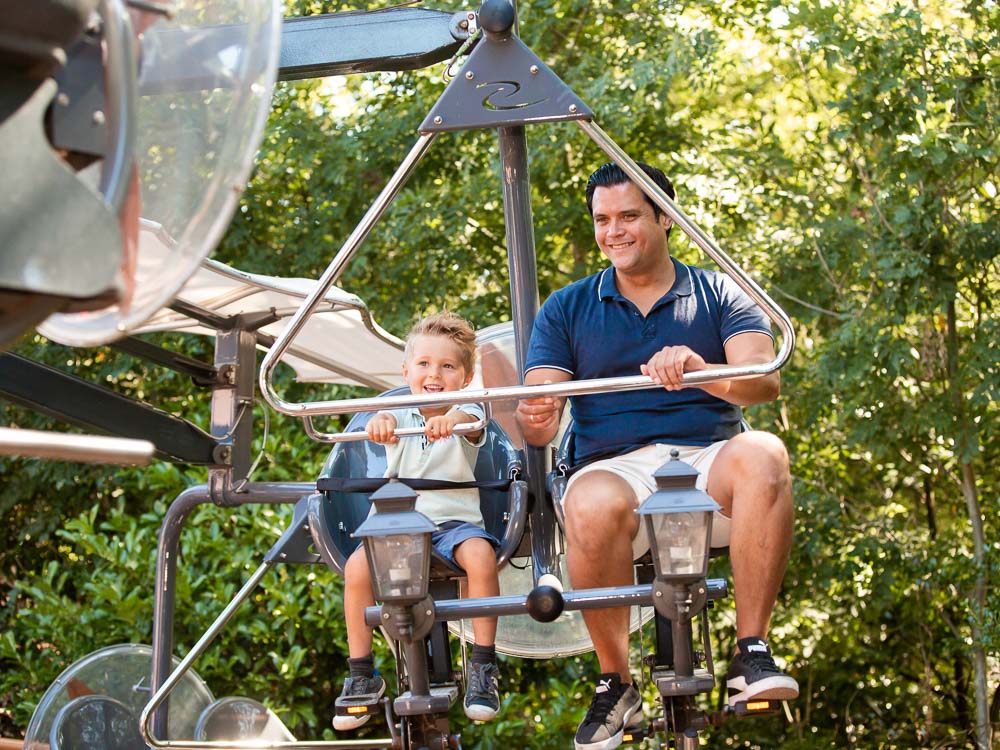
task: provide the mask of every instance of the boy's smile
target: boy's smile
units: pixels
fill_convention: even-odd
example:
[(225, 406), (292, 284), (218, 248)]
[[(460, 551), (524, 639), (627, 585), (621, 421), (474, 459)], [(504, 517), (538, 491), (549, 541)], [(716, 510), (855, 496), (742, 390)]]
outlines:
[[(413, 394), (446, 392), (459, 390), (467, 386), (471, 380), (473, 373), (465, 368), (461, 349), (459, 345), (446, 336), (434, 335), (418, 335), (411, 341), (411, 356), (403, 363), (402, 374)], [(424, 407), (419, 410), (424, 417), (437, 416), (445, 413), (452, 407)]]

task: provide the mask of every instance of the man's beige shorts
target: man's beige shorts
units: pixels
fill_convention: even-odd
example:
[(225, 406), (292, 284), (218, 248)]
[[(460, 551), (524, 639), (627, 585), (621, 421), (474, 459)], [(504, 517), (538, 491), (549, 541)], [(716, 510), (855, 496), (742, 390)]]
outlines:
[[(628, 482), (636, 495), (636, 508), (656, 489), (652, 473), (670, 459), (671, 450), (677, 449), (680, 458), (700, 472), (696, 482), (697, 488), (704, 491), (707, 487), (708, 473), (716, 456), (727, 441), (720, 441), (708, 446), (685, 446), (658, 444), (643, 447), (621, 456), (595, 461), (576, 472), (568, 479), (566, 495), (580, 477), (594, 471), (605, 471), (618, 475)], [(713, 515), (711, 547), (726, 547), (729, 543), (731, 518), (718, 511)], [(644, 523), (640, 523), (638, 532), (632, 541), (634, 559), (638, 559), (648, 551), (650, 546)]]

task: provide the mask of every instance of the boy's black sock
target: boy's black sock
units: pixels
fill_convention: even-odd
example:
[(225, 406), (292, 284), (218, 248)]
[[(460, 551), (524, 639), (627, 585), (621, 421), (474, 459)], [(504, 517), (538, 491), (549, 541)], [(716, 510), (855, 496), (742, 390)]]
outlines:
[(355, 678), (359, 677), (370, 678), (374, 677), (374, 668), (373, 657), (369, 654), (368, 656), (356, 658), (348, 658), (348, 662), (350, 670), (350, 677)]
[(472, 649), (471, 662), (496, 664), (496, 652), (495, 645), (486, 646), (482, 646), (478, 644), (474, 644)]

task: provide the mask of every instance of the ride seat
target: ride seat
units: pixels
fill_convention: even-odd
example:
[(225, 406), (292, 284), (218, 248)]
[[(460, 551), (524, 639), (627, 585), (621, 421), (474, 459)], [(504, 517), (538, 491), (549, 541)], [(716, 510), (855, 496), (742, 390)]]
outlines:
[[(479, 487), (480, 507), (486, 530), (501, 542), (496, 555), (498, 568), (503, 566), (517, 549), (525, 528), (527, 513), (527, 484), (519, 477), (524, 473), (522, 456), (503, 429), (493, 420), (485, 426), (485, 441), (479, 452), (474, 473), (477, 482), (504, 482), (506, 488)], [(345, 562), (361, 542), (352, 535), (369, 514), (371, 492), (324, 490), (311, 497), (309, 505), (310, 528), (316, 549), (326, 564), (343, 576)], [(320, 478), (377, 479), (384, 477), (387, 465), (384, 446), (365, 440), (335, 444), (320, 474)], [(464, 571), (450, 564), (435, 553), (432, 558), (431, 578), (464, 578)], [(346, 432), (363, 432), (374, 413), (366, 412), (353, 415), (348, 424)], [(385, 392), (386, 396), (408, 394), (408, 388), (402, 387)]]

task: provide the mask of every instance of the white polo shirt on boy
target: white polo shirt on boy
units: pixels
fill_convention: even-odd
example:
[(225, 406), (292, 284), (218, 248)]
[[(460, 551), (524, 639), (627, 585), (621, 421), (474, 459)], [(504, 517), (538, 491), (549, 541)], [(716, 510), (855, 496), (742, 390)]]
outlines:
[[(474, 481), (474, 471), (480, 447), (485, 443), (485, 429), (475, 444), (464, 436), (455, 435), (445, 440), (430, 441), (426, 436), (401, 438), (398, 443), (385, 446), (388, 465), (385, 476), (402, 479), (415, 478), (449, 481)], [(419, 490), (416, 509), (438, 524), (448, 521), (463, 521), (482, 527), (484, 523), (480, 508), (479, 490), (475, 489)], [(397, 429), (424, 427), (426, 422), (417, 408), (388, 411), (396, 420)], [(485, 414), (479, 405), (466, 404), (457, 408), (479, 420)]]

